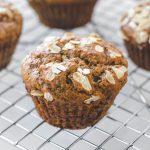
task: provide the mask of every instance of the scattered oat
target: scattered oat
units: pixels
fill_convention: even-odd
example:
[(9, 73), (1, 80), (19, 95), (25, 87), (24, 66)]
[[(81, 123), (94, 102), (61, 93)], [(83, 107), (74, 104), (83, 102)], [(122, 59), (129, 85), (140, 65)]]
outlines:
[(51, 53), (60, 53), (61, 49), (60, 47), (55, 44), (52, 44), (50, 47)]
[(74, 49), (75, 47), (76, 46), (71, 43), (66, 43), (64, 47), (63, 46), (63, 50), (65, 50)]
[(99, 35), (95, 33), (91, 33), (90, 36), (90, 37), (99, 38), (101, 37)]
[(59, 38), (54, 36), (50, 36), (46, 38), (45, 37), (44, 43), (46, 43), (51, 44), (56, 43)]
[(128, 13), (128, 16), (131, 17), (133, 16), (135, 12), (134, 9), (130, 9)]
[(48, 101), (53, 101), (53, 97), (49, 92), (45, 92), (44, 94), (44, 98)]
[(7, 13), (7, 9), (2, 7), (0, 7), (0, 13)]
[(73, 33), (72, 32), (68, 32), (65, 34), (64, 35), (62, 38), (62, 39), (67, 40), (69, 40), (75, 37)]
[(47, 73), (46, 78), (48, 81), (52, 81), (55, 77), (55, 73), (54, 73), (51, 71)]
[(137, 27), (136, 23), (132, 21), (131, 21), (128, 23), (129, 27), (130, 27), (134, 29)]
[(147, 41), (149, 37), (148, 33), (143, 31), (144, 32), (136, 32), (134, 36), (135, 36), (135, 39), (138, 44), (139, 44), (143, 43)]
[(86, 75), (90, 74), (90, 69), (83, 69), (82, 73), (84, 74), (82, 75)]
[(118, 79), (122, 78), (124, 75), (126, 71), (127, 73), (127, 68), (124, 66), (117, 68), (116, 67), (112, 67), (112, 68), (116, 75)]
[(150, 28), (150, 20), (146, 18), (147, 19), (143, 19), (140, 23), (138, 27), (139, 30), (146, 30)]
[(62, 72), (62, 71), (66, 71), (67, 67), (65, 66), (61, 63), (56, 63), (52, 65), (52, 71), (53, 73), (58, 74)]
[(0, 13), (3, 14), (4, 14), (11, 18), (13, 17), (13, 15), (11, 11), (12, 10), (10, 10), (6, 8), (1, 7), (0, 9)]
[(77, 71), (84, 75), (90, 74), (90, 69), (86, 69), (78, 68)]
[(122, 55), (119, 53), (112, 51), (110, 51), (110, 57), (113, 58), (121, 57)]
[(115, 84), (115, 80), (113, 76), (110, 71), (107, 70), (105, 71), (106, 75), (105, 76), (108, 82), (112, 84)]
[(92, 90), (92, 88), (88, 78), (80, 73), (81, 72), (76, 72), (74, 73), (73, 74), (73, 79), (82, 85), (82, 87), (88, 91)]
[(35, 96), (39, 97), (43, 96), (43, 93), (41, 91), (37, 90), (32, 90), (30, 94), (33, 96)]
[(80, 41), (74, 40), (70, 40), (70, 43), (77, 45), (81, 44), (80, 43)]
[(47, 69), (49, 67), (50, 67), (50, 71), (48, 72), (46, 76), (46, 80), (51, 81), (55, 78), (57, 74), (61, 73), (62, 71), (66, 71), (67, 68), (64, 64), (60, 63), (56, 63), (53, 62), (49, 63), (45, 65)]
[(101, 97), (92, 95), (89, 99), (85, 100), (84, 103), (89, 104), (92, 102), (99, 100), (100, 98)]
[(96, 51), (102, 53), (100, 52), (104, 52), (104, 48), (102, 46), (98, 45), (96, 45), (95, 48)]

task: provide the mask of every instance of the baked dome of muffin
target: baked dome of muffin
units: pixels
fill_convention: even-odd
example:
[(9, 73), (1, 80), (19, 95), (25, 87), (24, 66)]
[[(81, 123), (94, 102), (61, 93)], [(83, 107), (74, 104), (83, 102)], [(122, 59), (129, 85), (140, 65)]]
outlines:
[(133, 8), (124, 15), (121, 20), (121, 27), (123, 34), (123, 38), (128, 41), (128, 40), (132, 40), (132, 41), (137, 43), (140, 44), (145, 43), (149, 43), (150, 37), (150, 2), (146, 1), (148, 2), (142, 2)]
[(92, 125), (105, 115), (109, 107), (110, 107), (119, 91), (123, 87), (127, 80), (127, 62), (122, 53), (122, 52), (113, 45), (107, 42), (106, 42), (97, 35), (93, 34), (86, 38), (75, 37), (72, 33), (66, 33), (62, 38), (52, 37), (47, 38), (38, 48), (25, 58), (22, 64), (22, 74), (27, 90), (33, 98), (34, 102), (39, 113), (46, 121), (54, 125), (65, 128), (83, 128), (87, 126)]
[(141, 1), (143, 2), (139, 3), (133, 8), (123, 15), (122, 19), (121, 20), (121, 34), (128, 52), (130, 57), (138, 66), (148, 70), (150, 70), (150, 2), (148, 1)]
[(1, 2), (0, 1), (0, 42), (2, 42), (1, 40), (6, 40), (7, 37), (9, 41), (9, 38), (13, 38), (15, 41), (15, 37), (16, 39), (20, 33), (22, 26), (22, 18), (20, 14), (17, 9), (13, 7), (13, 5), (7, 3)]
[(10, 61), (15, 48), (21, 33), (22, 27), (22, 17), (18, 10), (13, 7), (13, 5), (4, 2), (0, 2), (0, 69), (6, 66), (7, 66)]

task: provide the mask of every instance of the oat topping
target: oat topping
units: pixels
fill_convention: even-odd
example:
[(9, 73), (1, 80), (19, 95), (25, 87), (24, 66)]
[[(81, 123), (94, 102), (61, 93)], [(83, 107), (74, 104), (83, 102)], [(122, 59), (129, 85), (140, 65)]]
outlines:
[(86, 75), (90, 74), (90, 69), (86, 69), (78, 68), (77, 71), (84, 75)]
[(59, 39), (59, 38), (54, 36), (50, 36), (46, 38), (45, 37), (44, 43), (52, 44), (57, 42)]
[(0, 13), (7, 13), (7, 9), (2, 7), (0, 7)]
[(53, 97), (49, 92), (45, 92), (44, 94), (44, 98), (48, 101), (51, 101), (49, 102), (53, 101)]
[(136, 32), (134, 35), (134, 37), (137, 43), (140, 44), (146, 42), (144, 41), (148, 41), (149, 36), (147, 32), (143, 31), (141, 32)]
[(37, 90), (32, 90), (30, 94), (33, 96), (35, 96), (39, 97), (43, 96), (43, 93), (41, 91)]
[[(130, 40), (128, 39), (133, 38), (138, 44), (147, 43), (150, 37), (150, 2), (140, 2), (136, 7), (131, 9), (129, 12), (124, 15), (121, 21), (121, 29), (123, 33), (123, 39), (127, 40)], [(131, 28), (133, 33), (134, 34), (130, 35), (127, 33), (128, 28)], [(124, 36), (124, 33), (126, 35)], [(127, 36), (129, 38), (127, 39)], [(126, 37), (125, 39), (124, 37)]]
[(75, 37), (75, 35), (71, 32), (67, 32), (67, 34), (66, 32), (62, 38), (64, 40), (69, 40)]
[(124, 66), (122, 66), (118, 68), (113, 66), (112, 68), (116, 75), (118, 79), (121, 79), (127, 71), (127, 68)]
[(89, 99), (85, 100), (84, 103), (89, 104), (92, 102), (94, 102), (100, 99), (100, 98), (101, 97), (97, 96), (92, 95)]
[(0, 14), (6, 15), (11, 18), (13, 17), (13, 14), (12, 13), (8, 8), (0, 7)]
[(55, 73), (54, 73), (51, 71), (47, 73), (46, 78), (48, 81), (52, 81), (55, 77), (56, 76)]
[(60, 53), (61, 49), (60, 47), (55, 44), (57, 43), (53, 43), (49, 42), (51, 43), (47, 42), (45, 42), (43, 43), (37, 47), (37, 50), (40, 51), (51, 51), (51, 53)]
[(99, 45), (96, 45), (95, 48), (95, 50), (101, 53), (102, 52), (104, 52), (104, 48)]
[(108, 82), (112, 84), (115, 84), (115, 80), (111, 72), (107, 70), (104, 72), (106, 73), (105, 76)]
[(56, 74), (58, 74), (62, 72), (62, 71), (66, 71), (67, 67), (62, 63), (54, 63), (52, 66), (52, 72)]
[(62, 50), (67, 50), (72, 49), (76, 48), (74, 47), (76, 46), (71, 43), (66, 43)]
[(46, 68), (50, 67), (50, 71), (48, 72), (46, 76), (46, 80), (51, 81), (56, 77), (56, 75), (64, 71), (66, 71), (67, 67), (62, 63), (55, 63), (51, 62), (53, 63), (49, 63), (45, 65)]
[(112, 51), (109, 50), (109, 54), (111, 58), (115, 58), (123, 56), (119, 53)]
[(80, 41), (74, 40), (70, 40), (70, 43), (77, 45), (81, 44), (80, 43)]
[[(48, 101), (53, 101), (56, 96), (56, 101), (58, 100), (57, 96), (65, 94), (67, 96), (69, 91), (75, 99), (82, 95), (87, 96), (91, 95), (91, 97), (83, 101), (85, 102), (83, 103), (90, 104), (95, 101), (100, 99), (100, 97), (95, 95), (104, 95), (103, 90), (105, 89), (114, 90), (112, 89), (119, 90), (115, 87), (119, 87), (126, 82), (127, 74), (127, 63), (122, 53), (113, 45), (106, 42), (97, 35), (93, 34), (86, 38), (75, 37), (73, 34), (69, 33), (68, 35), (65, 35), (65, 39), (53, 37), (49, 37), (43, 42), (42, 46), (39, 47), (33, 52), (24, 60), (22, 65), (24, 69), (22, 73), (27, 75), (25, 76), (29, 82), (31, 81), (33, 85), (31, 89), (41, 89), (39, 90), (32, 90), (30, 95), (37, 96), (43, 96), (44, 99)], [(101, 56), (99, 53), (105, 54)], [(53, 53), (58, 53), (54, 55)], [(34, 83), (33, 81), (38, 81)], [(26, 73), (29, 72), (29, 74)]]
[(88, 78), (79, 72), (75, 72), (74, 74), (73, 72), (73, 78), (76, 82), (80, 83), (85, 90), (90, 91), (92, 90), (92, 87), (90, 83)]

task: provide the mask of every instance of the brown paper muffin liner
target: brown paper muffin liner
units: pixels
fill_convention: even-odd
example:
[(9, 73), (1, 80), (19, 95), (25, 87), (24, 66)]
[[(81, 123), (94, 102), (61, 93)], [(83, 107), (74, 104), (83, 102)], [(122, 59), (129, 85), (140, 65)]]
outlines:
[(101, 101), (97, 101), (88, 105), (82, 102), (81, 103), (77, 103), (75, 102), (62, 100), (58, 101), (54, 100), (51, 102), (46, 101), (43, 97), (38, 97), (32, 96), (32, 99), (35, 105), (37, 111), (42, 118), (44, 120), (50, 124), (61, 128), (76, 129), (80, 129), (85, 128), (89, 126), (93, 125), (106, 115), (107, 112), (110, 107), (114, 101), (115, 97), (116, 96), (110, 96), (105, 100)]
[(39, 16), (40, 20), (46, 25), (51, 27), (60, 28), (64, 28), (64, 29), (68, 28), (72, 28), (84, 25), (88, 22), (90, 21), (92, 14), (94, 6), (97, 0), (88, 0), (81, 2), (81, 1), (74, 3), (70, 2), (66, 3), (63, 3), (63, 1), (58, 3), (52, 3), (40, 0), (39, 1), (33, 0), (29, 0), (30, 5), (33, 7)]
[(128, 41), (124, 41), (126, 47), (128, 52), (129, 56), (135, 64), (144, 69), (149, 70), (150, 70), (150, 45), (148, 44), (144, 44), (140, 46), (142, 47), (139, 47), (139, 45), (127, 42)]
[(15, 49), (16, 45), (18, 41), (18, 39), (15, 40), (17, 41), (8, 40), (7, 38), (7, 40), (1, 43), (0, 44), (0, 70), (6, 67), (7, 67), (7, 66), (10, 62)]

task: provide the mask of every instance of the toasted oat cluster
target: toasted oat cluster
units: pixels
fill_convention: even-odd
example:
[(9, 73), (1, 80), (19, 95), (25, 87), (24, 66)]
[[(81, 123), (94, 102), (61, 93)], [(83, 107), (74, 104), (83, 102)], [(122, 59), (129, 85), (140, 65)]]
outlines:
[(72, 101), (76, 100), (82, 101), (86, 104), (91, 104), (91, 103), (99, 100), (106, 99), (108, 95), (117, 95), (119, 91), (127, 81), (127, 62), (122, 53), (122, 52), (113, 45), (105, 41), (96, 34), (92, 34), (88, 37), (84, 37), (82, 38), (74, 36), (72, 33), (66, 33), (62, 38), (54, 37), (50, 37), (46, 38), (44, 42), (40, 45), (29, 55), (25, 58), (22, 64), (22, 71), (23, 79), (26, 84), (26, 87), (28, 87), (28, 91), (32, 96), (41, 97), (50, 102), (53, 101), (59, 101), (63, 100)]
[(0, 19), (1, 23), (3, 20), (3, 22), (8, 21), (6, 22), (11, 21), (13, 21), (14, 20), (16, 16), (14, 16), (19, 14), (18, 10), (17, 12), (17, 9), (14, 8), (13, 5), (2, 2), (0, 2)]
[(5, 43), (8, 39), (9, 42), (11, 38), (12, 41), (15, 41), (16, 39), (20, 35), (22, 27), (22, 17), (18, 10), (12, 5), (4, 2), (0, 2), (0, 38), (1, 42)]
[(139, 4), (134, 8), (130, 10), (126, 13), (124, 15), (121, 20), (121, 34), (124, 39), (125, 40), (127, 41), (132, 40), (139, 44), (146, 43), (150, 43), (150, 2), (146, 1), (147, 2), (142, 2)]

